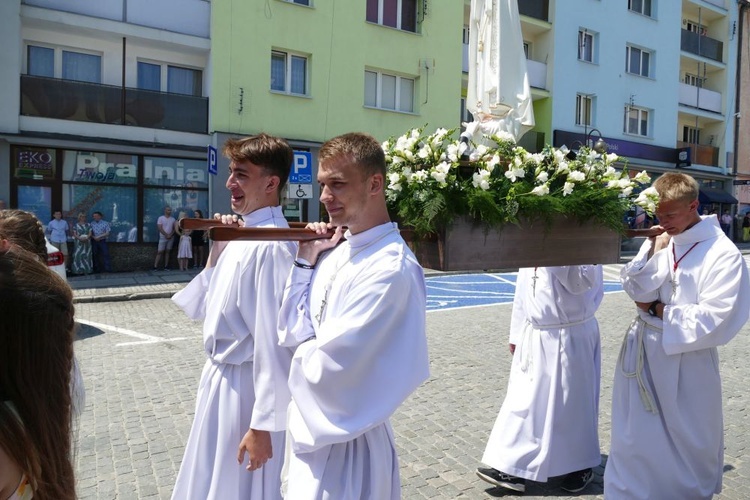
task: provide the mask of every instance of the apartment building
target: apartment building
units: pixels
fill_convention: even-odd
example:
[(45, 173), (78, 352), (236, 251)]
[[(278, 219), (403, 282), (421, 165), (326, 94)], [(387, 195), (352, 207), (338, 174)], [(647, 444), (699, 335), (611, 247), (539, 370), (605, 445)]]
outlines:
[[(575, 149), (583, 144), (593, 145), (602, 138), (609, 150), (623, 157), (632, 172), (647, 170), (652, 176), (677, 169), (692, 175), (701, 183), (701, 203), (717, 210), (736, 206), (732, 185), (735, 172), (735, 82), (738, 39), (737, 32), (738, 8), (734, 0), (684, 0), (672, 2), (645, 0), (570, 0), (524, 0), (518, 2), (537, 126), (520, 141), (531, 150), (547, 144)], [(469, 1), (464, 8), (465, 30), (468, 26)]]
[(0, 76), (0, 197), (12, 206), (32, 211), (46, 224), (54, 209), (62, 209), (65, 217), (73, 222), (79, 212), (100, 211), (112, 225), (111, 250), (122, 257), (114, 261), (124, 263), (140, 255), (151, 255), (142, 248), (158, 239), (156, 220), (167, 204), (177, 211), (209, 208), (209, 175), (206, 171), (206, 147), (210, 140), (208, 132), (209, 90), (207, 71), (210, 60), (210, 3), (202, 0), (7, 0), (0, 3), (0, 37), (3, 72)]
[[(279, 0), (253, 1), (228, 0), (212, 3), (212, 62), (211, 127), (216, 145), (221, 145), (227, 136), (252, 134), (262, 131), (286, 138), (299, 153), (308, 153), (297, 157), (305, 172), (291, 185), (285, 213), (290, 219), (317, 220), (319, 215), (318, 188), (315, 178), (318, 150), (322, 142), (334, 136), (351, 131), (366, 131), (381, 141), (402, 134), (410, 128), (425, 126), (429, 129), (458, 126), (458, 104), (455, 98), (461, 91), (461, 44), (457, 32), (461, 25), (463, 5), (459, 2), (437, 2), (433, 0)], [(225, 176), (225, 160), (220, 160), (219, 177)]]

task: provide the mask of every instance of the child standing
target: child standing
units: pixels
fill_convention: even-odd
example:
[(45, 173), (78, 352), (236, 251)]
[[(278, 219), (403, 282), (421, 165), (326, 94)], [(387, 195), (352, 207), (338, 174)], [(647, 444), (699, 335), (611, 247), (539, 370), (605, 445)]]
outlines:
[[(180, 236), (178, 251), (178, 262), (180, 271), (188, 271), (188, 261), (193, 258), (192, 249), (192, 241), (190, 236), (191, 230), (185, 230), (180, 228), (178, 223), (176, 226), (176, 230)], [(184, 217), (186, 213), (181, 212), (178, 220)]]

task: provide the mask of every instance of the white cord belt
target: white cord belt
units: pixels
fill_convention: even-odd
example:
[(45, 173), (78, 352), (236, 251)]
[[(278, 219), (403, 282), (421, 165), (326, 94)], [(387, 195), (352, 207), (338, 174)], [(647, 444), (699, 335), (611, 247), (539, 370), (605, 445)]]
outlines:
[[(638, 384), (639, 394), (645, 409), (649, 412), (657, 415), (659, 412), (653, 396), (646, 385), (644, 378), (645, 348), (643, 340), (646, 325), (657, 332), (661, 333), (662, 329), (651, 324), (647, 324), (640, 316), (636, 316), (628, 329), (623, 341), (619, 355), (618, 361), (622, 373), (625, 378), (635, 378)], [(628, 337), (634, 325), (636, 326), (635, 339), (636, 359), (634, 372), (628, 372), (625, 368), (625, 360), (627, 349)]]
[(553, 325), (537, 325), (527, 320), (525, 324), (521, 342), (520, 363), (520, 369), (525, 373), (532, 364), (531, 359), (532, 358), (531, 353), (532, 349), (527, 344), (527, 340), (530, 336), (531, 331), (535, 329), (544, 330), (562, 329), (580, 325), (588, 322), (595, 318), (593, 315), (582, 320), (572, 322)]

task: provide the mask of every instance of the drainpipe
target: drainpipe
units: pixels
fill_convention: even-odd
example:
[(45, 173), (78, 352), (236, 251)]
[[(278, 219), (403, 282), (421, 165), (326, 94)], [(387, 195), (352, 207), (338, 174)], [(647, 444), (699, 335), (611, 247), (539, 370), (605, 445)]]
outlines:
[(741, 84), (742, 58), (744, 34), (745, 15), (750, 4), (747, 0), (738, 0), (739, 8), (738, 22), (739, 24), (737, 50), (737, 61), (735, 83), (735, 99), (734, 122), (734, 131), (733, 146), (734, 150), (733, 161), (733, 177), (736, 177), (738, 170), (738, 152), (740, 124), (740, 102), (741, 94), (740, 90)]

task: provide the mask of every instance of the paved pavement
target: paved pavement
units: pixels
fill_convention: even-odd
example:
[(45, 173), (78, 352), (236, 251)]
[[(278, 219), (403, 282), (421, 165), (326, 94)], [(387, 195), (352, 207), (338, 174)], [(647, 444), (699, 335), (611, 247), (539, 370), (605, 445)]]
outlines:
[[(78, 492), (81, 499), (169, 499), (193, 416), (195, 394), (204, 360), (199, 323), (190, 321), (168, 298), (192, 277), (196, 272), (157, 271), (70, 278), (77, 302), (76, 317), (81, 325), (75, 347), (87, 388), (87, 405), (78, 425), (77, 468)], [(474, 475), (506, 389), (510, 359), (505, 342), (510, 315), (509, 303), (476, 308), (429, 312), (427, 325), (431, 362), (431, 376), (394, 415), (393, 424), (400, 457), (403, 499), (486, 499), (504, 495)], [(726, 458), (723, 492), (717, 499), (750, 499), (750, 460), (746, 451), (750, 441), (750, 419), (745, 382), (750, 378), (750, 325), (720, 352), (724, 391)], [(611, 381), (624, 329), (633, 315), (632, 305), (624, 293), (607, 294), (597, 315), (602, 329), (602, 376), (600, 432), (603, 465), (609, 449)], [(526, 498), (565, 497), (557, 487), (560, 482), (552, 480), (547, 484), (530, 483)], [(602, 466), (593, 483), (577, 497), (602, 498)]]

